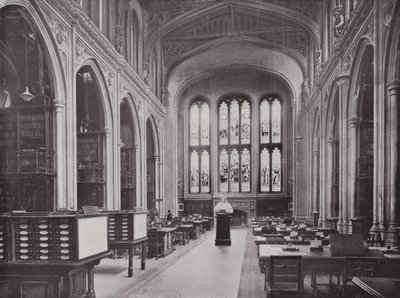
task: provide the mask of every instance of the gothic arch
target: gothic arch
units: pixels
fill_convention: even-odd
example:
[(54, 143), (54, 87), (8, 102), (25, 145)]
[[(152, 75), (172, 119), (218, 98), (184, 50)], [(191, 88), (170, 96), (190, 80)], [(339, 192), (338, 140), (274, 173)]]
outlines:
[(112, 131), (113, 127), (113, 123), (114, 113), (111, 102), (111, 97), (107, 88), (106, 80), (104, 75), (99, 66), (97, 61), (94, 59), (87, 59), (81, 63), (79, 68), (76, 71), (74, 78), (82, 68), (86, 66), (90, 67), (94, 74), (97, 81), (100, 93), (100, 100), (104, 113), (104, 129)]
[(387, 69), (385, 74), (386, 76), (386, 82), (389, 83), (400, 79), (400, 18), (400, 2), (396, 0), (395, 6), (391, 15), (385, 16), (388, 19), (384, 21), (390, 21), (389, 35), (386, 47), (386, 54), (385, 65), (387, 65)]
[[(348, 100), (348, 115), (349, 119), (358, 118), (360, 117), (360, 110), (361, 104), (359, 100), (359, 96), (361, 80), (362, 70), (366, 67), (365, 63), (366, 55), (370, 54), (373, 55), (374, 48), (372, 43), (369, 39), (363, 38), (360, 42), (358, 46), (354, 60), (355, 61), (352, 66), (351, 75), (352, 80), (350, 84)], [(372, 53), (368, 53), (369, 50)]]
[(65, 104), (66, 92), (66, 88), (65, 83), (66, 79), (63, 70), (60, 53), (57, 48), (57, 44), (51, 32), (51, 30), (46, 19), (35, 2), (20, 0), (5, 0), (0, 3), (0, 9), (1, 9), (7, 6), (14, 5), (24, 8), (31, 19), (33, 24), (39, 31), (42, 39), (46, 48), (45, 54), (48, 54), (49, 65), (49, 69), (52, 73), (51, 79), (53, 84), (54, 92), (54, 98)]

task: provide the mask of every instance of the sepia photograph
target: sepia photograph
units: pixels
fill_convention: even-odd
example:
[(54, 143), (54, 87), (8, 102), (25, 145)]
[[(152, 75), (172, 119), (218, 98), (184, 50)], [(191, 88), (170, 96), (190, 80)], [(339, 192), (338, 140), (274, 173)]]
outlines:
[(400, 0), (0, 0), (0, 298), (9, 298), (307, 298), (400, 298), (400, 120)]

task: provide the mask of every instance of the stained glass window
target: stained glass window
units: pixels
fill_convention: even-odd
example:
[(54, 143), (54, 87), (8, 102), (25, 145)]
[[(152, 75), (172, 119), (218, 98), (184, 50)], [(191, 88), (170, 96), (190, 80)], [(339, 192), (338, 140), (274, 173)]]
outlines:
[(281, 154), (279, 149), (275, 148), (272, 153), (272, 180), (271, 178), (272, 184), (272, 190), (273, 192), (277, 192), (281, 191)]
[(270, 142), (270, 105), (266, 99), (263, 99), (261, 103), (260, 110), (260, 125), (261, 137), (260, 135), (261, 143), (265, 144)]
[(222, 149), (220, 152), (219, 161), (220, 164), (219, 169), (219, 178), (220, 192), (228, 192), (228, 163), (229, 165), (228, 153), (226, 149)]
[(248, 101), (243, 101), (241, 108), (241, 143), (244, 144), (250, 144), (250, 105)]
[(199, 145), (199, 108), (197, 104), (192, 104), (191, 108), (190, 109), (190, 145), (195, 146)]
[(225, 101), (220, 104), (219, 111), (219, 142), (222, 146), (224, 144), (228, 144), (228, 107)]
[(199, 192), (199, 159), (198, 152), (194, 150), (191, 152), (190, 161), (191, 168), (190, 179), (190, 188), (191, 192)]
[(190, 158), (190, 193), (206, 193), (210, 192), (210, 160), (209, 147), (210, 143), (209, 134), (210, 127), (209, 120), (209, 105), (203, 100), (196, 100), (191, 104), (189, 113), (190, 119), (189, 118), (190, 138), (189, 146)]
[(230, 104), (230, 144), (238, 144), (239, 142), (239, 105), (236, 99), (233, 99)]
[(201, 145), (209, 145), (209, 107), (207, 103), (203, 102), (201, 106), (200, 116), (201, 130)]
[(272, 110), (271, 114), (272, 124), (272, 134), (271, 132), (272, 143), (280, 143), (281, 141), (281, 105), (278, 99), (274, 99), (272, 103)]
[(204, 193), (208, 193), (210, 190), (210, 184), (209, 165), (210, 161), (209, 158), (209, 154), (208, 150), (203, 150), (201, 154), (201, 192)]
[(237, 149), (236, 148), (231, 151), (230, 168), (230, 182), (231, 192), (239, 192), (239, 153)]
[(260, 192), (282, 192), (282, 169), (281, 165), (282, 155), (281, 153), (282, 149), (282, 105), (278, 96), (267, 96), (261, 100), (260, 107), (260, 188)]
[(250, 160), (250, 153), (247, 147), (242, 150), (241, 159), (241, 191), (244, 192), (249, 192), (250, 190), (250, 169), (251, 165)]
[(219, 142), (220, 152), (219, 161), (220, 173), (219, 190), (222, 192), (249, 192), (251, 176), (250, 169), (250, 154), (251, 132), (251, 114), (250, 103), (247, 99), (240, 97), (228, 97), (223, 99), (219, 106)]
[(270, 190), (269, 167), (270, 159), (268, 150), (264, 147), (261, 152), (260, 161), (261, 161), (260, 170), (260, 178), (261, 192), (267, 192)]

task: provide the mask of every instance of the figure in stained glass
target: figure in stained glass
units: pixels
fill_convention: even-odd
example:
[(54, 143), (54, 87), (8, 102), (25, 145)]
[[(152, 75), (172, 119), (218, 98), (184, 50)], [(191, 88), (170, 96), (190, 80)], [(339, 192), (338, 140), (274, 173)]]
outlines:
[(219, 177), (220, 191), (223, 192), (227, 192), (228, 190), (228, 175), (229, 177), (228, 170), (228, 153), (226, 149), (222, 149), (220, 152), (220, 166)]
[(244, 144), (249, 144), (250, 142), (250, 106), (248, 102), (249, 101), (244, 101), (241, 106), (241, 143)]
[(220, 144), (228, 144), (228, 107), (225, 101), (220, 104), (219, 111), (219, 138)]

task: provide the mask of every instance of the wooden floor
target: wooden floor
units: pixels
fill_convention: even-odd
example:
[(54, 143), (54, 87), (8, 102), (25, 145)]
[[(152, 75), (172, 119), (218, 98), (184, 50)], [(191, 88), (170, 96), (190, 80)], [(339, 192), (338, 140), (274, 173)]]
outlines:
[(260, 272), (255, 244), (254, 243), (254, 237), (252, 234), (252, 230), (248, 228), (247, 232), (245, 248), (245, 252), (242, 266), (240, 283), (239, 285), (238, 298), (259, 297), (264, 297), (263, 286), (264, 276)]
[[(260, 272), (252, 230), (245, 228), (231, 228), (232, 246), (219, 247), (214, 245), (215, 237), (215, 230), (208, 232), (197, 239), (184, 246), (177, 246), (177, 250), (164, 258), (147, 260), (145, 271), (140, 270), (140, 261), (138, 256), (134, 261), (134, 278), (127, 278), (127, 260), (123, 259), (114, 260), (110, 259), (102, 260), (101, 264), (95, 268), (95, 289), (97, 298), (139, 298), (148, 297), (161, 298), (165, 297), (190, 298), (237, 298), (258, 298), (265, 297), (263, 284), (264, 276)], [(304, 298), (317, 297), (331, 298), (336, 296), (329, 293), (327, 287), (322, 287), (317, 291), (313, 291), (310, 286), (310, 277), (306, 275), (304, 287), (305, 289)], [(318, 277), (320, 282), (328, 277)]]

